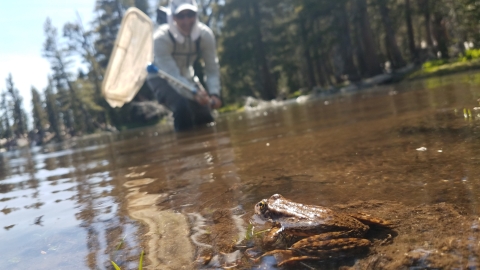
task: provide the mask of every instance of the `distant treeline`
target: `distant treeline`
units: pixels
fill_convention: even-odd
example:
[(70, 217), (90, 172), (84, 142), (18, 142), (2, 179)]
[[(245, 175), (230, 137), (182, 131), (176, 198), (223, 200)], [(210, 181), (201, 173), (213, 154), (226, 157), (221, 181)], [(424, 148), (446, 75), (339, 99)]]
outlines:
[[(463, 55), (465, 50), (478, 46), (480, 39), (480, 3), (474, 0), (246, 0), (198, 0), (200, 7), (200, 20), (210, 26), (216, 34), (221, 67), (222, 95), (226, 104), (237, 102), (244, 96), (253, 96), (267, 100), (285, 96), (300, 89), (326, 88), (330, 86), (357, 81), (396, 69), (411, 63), (417, 63), (436, 58), (446, 59)], [(124, 128), (154, 122), (159, 119), (145, 119), (130, 103), (119, 109), (111, 109), (101, 95), (101, 86), (103, 77), (123, 15), (129, 7), (135, 6), (154, 17), (156, 7), (151, 7), (148, 0), (96, 0), (93, 22), (83, 23), (80, 17), (65, 25), (60, 34), (47, 17), (44, 27), (45, 40), (42, 55), (50, 61), (51, 71), (48, 87), (41, 90), (32, 87), (32, 110), (29, 114), (33, 124), (30, 131), (27, 127), (27, 115), (22, 106), (22, 99), (11, 75), (6, 79), (6, 88), (0, 94), (0, 145), (28, 135), (31, 140), (40, 143), (116, 128)], [(74, 71), (72, 61), (73, 56), (82, 59), (85, 69)], [(145, 85), (136, 99), (148, 99), (152, 97)], [(165, 5), (167, 1), (159, 1), (159, 5)]]

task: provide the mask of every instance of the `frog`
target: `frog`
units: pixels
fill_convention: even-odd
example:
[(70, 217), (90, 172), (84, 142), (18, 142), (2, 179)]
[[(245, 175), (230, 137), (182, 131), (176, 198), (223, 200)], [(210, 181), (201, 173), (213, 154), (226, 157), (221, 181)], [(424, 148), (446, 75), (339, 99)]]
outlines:
[(267, 248), (273, 247), (280, 235), (289, 235), (301, 238), (287, 249), (276, 249), (265, 253), (258, 258), (257, 261), (266, 256), (274, 256), (277, 260), (277, 265), (281, 266), (285, 264), (303, 260), (323, 260), (331, 258), (344, 256), (355, 251), (363, 250), (371, 246), (372, 242), (364, 237), (371, 225), (392, 228), (392, 223), (388, 221), (370, 216), (362, 213), (354, 214), (343, 214), (326, 207), (315, 205), (308, 205), (291, 201), (278, 194), (274, 194), (270, 198), (262, 200), (255, 205), (254, 210), (256, 215), (261, 219), (273, 223), (273, 227), (270, 230), (263, 238), (263, 245)]

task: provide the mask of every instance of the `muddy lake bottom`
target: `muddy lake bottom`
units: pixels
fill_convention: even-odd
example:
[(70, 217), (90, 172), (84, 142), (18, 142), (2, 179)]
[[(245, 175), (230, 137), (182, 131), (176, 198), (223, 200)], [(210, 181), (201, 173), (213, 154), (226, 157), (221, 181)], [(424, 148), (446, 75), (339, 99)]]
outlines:
[(244, 112), (219, 116), (215, 125), (199, 128), (187, 133), (175, 133), (167, 125), (73, 140), (62, 144), (0, 153), (0, 269), (113, 269), (110, 261), (114, 261), (123, 269), (137, 269), (141, 251), (145, 252), (144, 269), (278, 269), (272, 256), (255, 263), (243, 254), (248, 245), (258, 244), (258, 240), (244, 239), (250, 234), (261, 235), (262, 225), (254, 223), (254, 204), (277, 193), (295, 202), (328, 207), (340, 213), (362, 212), (393, 222), (396, 226), (388, 231), (372, 228), (366, 236), (373, 245), (362, 254), (320, 261), (310, 260), (284, 266), (279, 269), (478, 269), (480, 249), (480, 105), (480, 74), (473, 73), (424, 80), (316, 99), (269, 103)]

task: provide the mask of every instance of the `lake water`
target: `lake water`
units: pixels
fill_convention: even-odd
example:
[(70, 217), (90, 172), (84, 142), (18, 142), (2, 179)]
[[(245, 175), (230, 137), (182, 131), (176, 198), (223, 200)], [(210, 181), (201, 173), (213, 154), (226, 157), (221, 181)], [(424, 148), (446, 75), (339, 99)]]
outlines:
[[(359, 93), (332, 96), (322, 99), (271, 105), (261, 109), (220, 116), (215, 126), (200, 128), (188, 133), (175, 133), (168, 127), (160, 126), (75, 140), (62, 144), (18, 150), (0, 155), (0, 269), (112, 269), (110, 261), (114, 261), (124, 269), (135, 269), (143, 249), (148, 269), (189, 269), (238, 265), (239, 269), (257, 267), (256, 263), (245, 263), (242, 240), (253, 213), (253, 204), (276, 193), (297, 202), (333, 207), (354, 202), (387, 201), (406, 209), (410, 207), (444, 205), (461, 208), (462, 216), (475, 220), (480, 214), (480, 111), (480, 76), (472, 73), (365, 90)], [(425, 245), (410, 239), (412, 249)]]

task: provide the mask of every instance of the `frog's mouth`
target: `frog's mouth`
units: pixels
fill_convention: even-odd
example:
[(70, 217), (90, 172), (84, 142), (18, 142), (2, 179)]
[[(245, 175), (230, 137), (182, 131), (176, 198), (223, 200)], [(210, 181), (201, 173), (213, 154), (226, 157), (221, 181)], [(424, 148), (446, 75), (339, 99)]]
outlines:
[(254, 213), (257, 215), (261, 216), (262, 214), (258, 205), (257, 203), (254, 208)]

